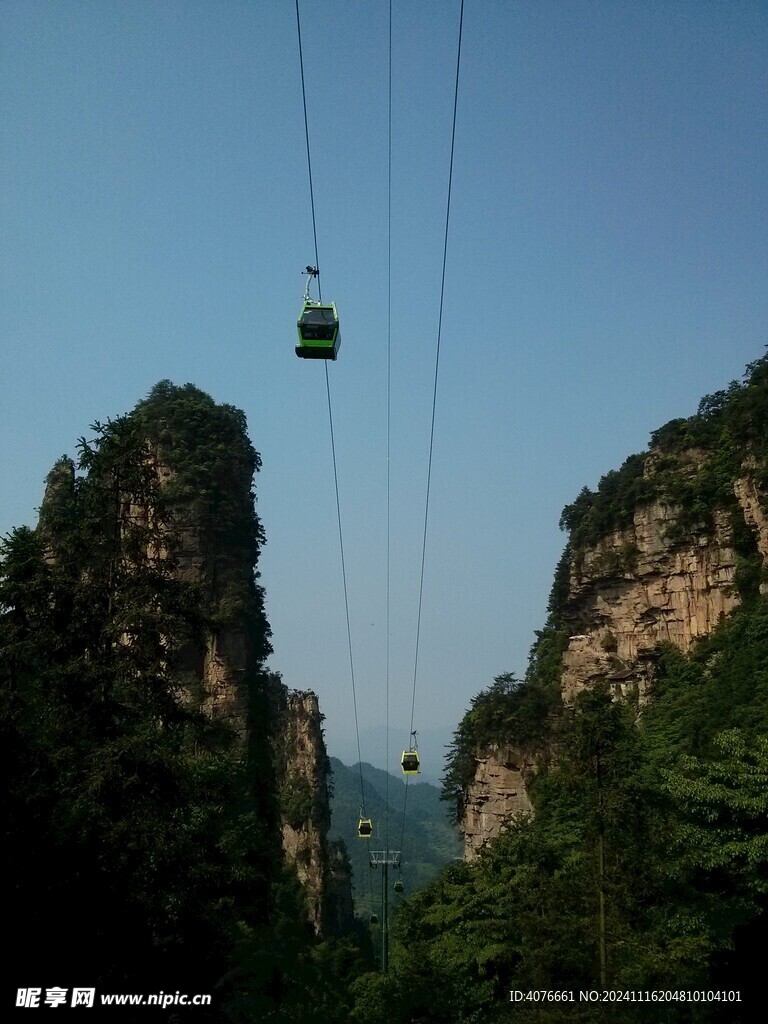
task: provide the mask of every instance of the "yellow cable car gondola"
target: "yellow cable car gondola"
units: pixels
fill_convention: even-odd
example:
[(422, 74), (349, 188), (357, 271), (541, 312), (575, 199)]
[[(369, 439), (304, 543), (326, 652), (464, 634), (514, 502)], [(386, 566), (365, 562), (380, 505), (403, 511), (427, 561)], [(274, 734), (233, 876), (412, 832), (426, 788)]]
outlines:
[(411, 748), (402, 752), (401, 763), (402, 770), (405, 775), (420, 774), (420, 762), (416, 740), (417, 732), (411, 732), (412, 742)]
[(358, 836), (361, 838), (371, 838), (373, 831), (372, 819), (360, 817), (358, 825)]

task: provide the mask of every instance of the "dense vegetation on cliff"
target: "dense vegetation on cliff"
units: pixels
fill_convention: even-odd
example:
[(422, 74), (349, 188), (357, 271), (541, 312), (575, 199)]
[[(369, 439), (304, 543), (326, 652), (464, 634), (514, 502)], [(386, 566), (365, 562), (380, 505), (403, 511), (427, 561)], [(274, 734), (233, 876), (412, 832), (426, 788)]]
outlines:
[[(594, 1021), (746, 1022), (753, 1019), (762, 981), (752, 952), (768, 941), (768, 600), (760, 591), (763, 559), (734, 494), (734, 482), (747, 466), (764, 494), (768, 461), (768, 356), (749, 366), (745, 380), (702, 402), (697, 416), (672, 422), (654, 434), (651, 452), (635, 456), (564, 510), (562, 524), (570, 537), (554, 580), (547, 624), (537, 637), (524, 681), (505, 674), (477, 696), (457, 730), (447, 765), (444, 792), (460, 816), (478, 752), (504, 743), (534, 754), (539, 766), (529, 783), (534, 815), (518, 817), (474, 863), (451, 865), (434, 884), (409, 899), (396, 916), (390, 975), (385, 979), (367, 976), (357, 981), (357, 1021), (492, 1022), (510, 1019), (509, 990), (579, 991), (588, 989), (741, 991), (743, 1003), (674, 1000), (665, 1004), (604, 1005), (523, 1002), (515, 1005), (514, 1019), (521, 1022)], [(659, 500), (684, 509), (671, 545), (712, 530), (715, 510), (730, 512), (741, 607), (684, 655), (670, 644), (656, 648), (653, 686), (643, 706), (634, 698), (621, 699), (605, 684), (588, 689), (564, 706), (560, 693), (563, 654), (569, 642), (569, 572), (585, 546), (630, 523), (637, 506)]]
[[(724, 508), (733, 511), (738, 536), (748, 547), (748, 555), (754, 552), (744, 528), (733, 490), (733, 481), (740, 475), (743, 466), (754, 462), (758, 469), (758, 484), (764, 489), (768, 483), (768, 469), (765, 458), (768, 447), (768, 354), (748, 365), (743, 382), (734, 381), (725, 389), (703, 398), (695, 415), (671, 421), (652, 433), (650, 451), (630, 456), (619, 469), (602, 477), (595, 492), (584, 487), (574, 502), (563, 510), (560, 526), (568, 531), (572, 551), (594, 542), (612, 530), (629, 525), (638, 506), (656, 498), (681, 508), (685, 515), (679, 525), (681, 529), (712, 530), (714, 510)], [(695, 455), (695, 471), (691, 472), (691, 453)]]
[[(215, 995), (207, 1020), (327, 1020), (346, 1000), (345, 974), (360, 958), (353, 946), (313, 941), (296, 878), (283, 868), (271, 733), (270, 690), (280, 682), (263, 670), (270, 637), (255, 569), (263, 536), (249, 487), (260, 460), (248, 441), (242, 414), (195, 389), (162, 382), (131, 415), (94, 427), (92, 439), (81, 441), (78, 461), (62, 458), (50, 475), (38, 529), (15, 529), (0, 550), (0, 674), (5, 778), (4, 909), (12, 943), (6, 961), (8, 985), (15, 985), (96, 984), (101, 992), (177, 990)], [(199, 672), (207, 648), (225, 635), (236, 636), (243, 652), (242, 707), (236, 701), (226, 714), (205, 706)]]
[[(670, 537), (672, 543), (713, 530), (715, 511), (729, 512), (732, 540), (737, 556), (736, 585), (743, 603), (748, 606), (759, 599), (760, 586), (768, 577), (754, 531), (748, 528), (734, 491), (734, 482), (746, 467), (754, 473), (759, 489), (768, 489), (768, 354), (748, 366), (742, 382), (731, 382), (728, 388), (702, 399), (694, 417), (674, 420), (652, 433), (650, 451), (630, 456), (618, 471), (611, 471), (601, 479), (595, 492), (584, 487), (574, 502), (564, 509), (559, 523), (569, 539), (557, 568), (549, 600), (547, 624), (536, 635), (524, 681), (516, 680), (510, 673), (498, 677), (491, 686), (477, 695), (455, 734), (444, 777), (444, 796), (460, 814), (462, 797), (474, 769), (474, 753), (478, 744), (511, 743), (529, 751), (542, 751), (556, 737), (562, 710), (560, 683), (563, 655), (572, 623), (569, 605), (569, 574), (586, 546), (631, 523), (635, 510), (644, 504), (658, 499), (683, 510), (672, 528), (686, 537)], [(622, 554), (630, 563), (634, 553), (626, 550)]]
[[(541, 769), (532, 788), (535, 816), (521, 818), (473, 864), (455, 865), (403, 907), (394, 923), (395, 943), (389, 980), (360, 982), (370, 1003), (380, 1008), (367, 1019), (383, 1022), (385, 1001), (390, 1021), (500, 1021), (506, 1019), (509, 989), (575, 990), (592, 988), (741, 990), (746, 1001), (762, 982), (751, 953), (768, 939), (768, 604), (762, 600), (734, 615), (688, 657), (669, 647), (660, 652), (659, 673), (652, 700), (638, 721), (635, 707), (612, 699), (606, 687), (584, 692), (557, 720), (558, 759)], [(649, 1020), (647, 1006), (602, 1007), (518, 1006), (516, 1021)], [(694, 1006), (678, 1002), (654, 1008), (654, 1021), (748, 1021), (755, 1008), (717, 1004)]]

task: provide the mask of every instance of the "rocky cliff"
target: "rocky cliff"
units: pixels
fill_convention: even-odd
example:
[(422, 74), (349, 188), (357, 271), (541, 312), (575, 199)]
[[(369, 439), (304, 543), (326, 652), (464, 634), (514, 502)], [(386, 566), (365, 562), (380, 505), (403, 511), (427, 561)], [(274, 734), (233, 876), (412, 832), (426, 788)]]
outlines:
[[(249, 694), (254, 675), (261, 671), (264, 652), (253, 645), (253, 615), (263, 619), (263, 604), (260, 591), (253, 587), (254, 572), (253, 555), (249, 545), (210, 527), (207, 516), (197, 503), (188, 503), (172, 494), (180, 485), (178, 470), (168, 464), (162, 452), (152, 443), (149, 457), (162, 492), (171, 494), (173, 510), (171, 551), (179, 578), (198, 585), (209, 612), (209, 623), (197, 646), (189, 645), (182, 655), (180, 670), (191, 698), (206, 715), (230, 728), (244, 744), (248, 737)], [(258, 463), (255, 456), (227, 468), (229, 484), (241, 500), (250, 495), (252, 477)], [(238, 609), (232, 592), (248, 596)]]
[(534, 766), (520, 750), (494, 744), (476, 752), (474, 777), (467, 792), (460, 824), (464, 842), (464, 858), (471, 861), (483, 846), (497, 837), (514, 814), (531, 811), (531, 804), (526, 790), (525, 773)]
[[(317, 935), (324, 935), (329, 931), (328, 901), (331, 872), (327, 835), (330, 819), (328, 784), (330, 768), (322, 732), (322, 720), (316, 695), (312, 692), (285, 691), (277, 696), (279, 730), (273, 740), (276, 749), (281, 813), (282, 843), (287, 862), (294, 866), (305, 891), (309, 918)], [(341, 883), (340, 877), (336, 884), (336, 890)]]
[[(260, 780), (266, 814), (277, 815), (285, 861), (294, 868), (306, 892), (308, 919), (318, 935), (324, 933), (331, 872), (326, 837), (330, 816), (327, 783), (329, 769), (316, 695), (290, 692), (264, 665), (271, 648), (257, 566), (264, 535), (256, 511), (252, 482), (261, 460), (249, 441), (243, 414), (230, 406), (220, 405), (191, 385), (179, 388), (166, 381), (156, 386), (144, 402), (117, 424), (124, 451), (115, 451), (108, 473), (99, 468), (99, 508), (78, 510), (77, 515), (95, 514), (104, 538), (105, 554), (117, 575), (138, 559), (156, 567), (161, 586), (184, 583), (190, 604), (189, 617), (195, 624), (173, 655), (183, 699), (235, 736), (236, 743), (259, 750), (262, 769), (272, 781)], [(77, 486), (74, 462), (64, 457), (49, 475), (39, 521), (40, 534), (49, 539), (49, 559), (67, 556), (56, 547), (63, 518), (74, 513)], [(344, 905), (343, 871), (339, 869), (334, 891), (335, 904)]]
[[(768, 592), (768, 490), (765, 395), (768, 366), (764, 358), (751, 366), (744, 382), (703, 400), (697, 416), (672, 422), (653, 434), (650, 449), (602, 479), (596, 493), (584, 489), (575, 502), (564, 510), (561, 526), (569, 532), (569, 542), (553, 588), (548, 627), (557, 640), (559, 655), (548, 672), (563, 704), (568, 706), (582, 689), (606, 682), (617, 697), (647, 700), (660, 644), (669, 643), (686, 653), (744, 602)], [(501, 831), (513, 813), (530, 809), (525, 782), (537, 758), (521, 754), (513, 729), (507, 742), (477, 743), (460, 796), (459, 816), (469, 860)], [(535, 649), (528, 681), (537, 674)]]
[[(713, 530), (690, 534), (678, 541), (681, 508), (658, 500), (635, 510), (631, 527), (615, 531), (578, 553), (571, 564), (568, 612), (574, 633), (570, 637), (565, 655), (562, 682), (563, 698), (570, 702), (578, 691), (599, 681), (608, 681), (619, 693), (627, 694), (636, 689), (642, 697), (652, 679), (654, 654), (659, 643), (668, 641), (686, 653), (694, 641), (709, 634), (742, 600), (737, 584), (738, 553), (735, 549), (730, 509), (717, 508), (712, 511)], [(757, 527), (765, 514), (753, 479), (743, 478), (734, 482), (734, 493), (740, 500), (745, 523), (754, 528), (755, 543), (765, 550), (765, 532)]]

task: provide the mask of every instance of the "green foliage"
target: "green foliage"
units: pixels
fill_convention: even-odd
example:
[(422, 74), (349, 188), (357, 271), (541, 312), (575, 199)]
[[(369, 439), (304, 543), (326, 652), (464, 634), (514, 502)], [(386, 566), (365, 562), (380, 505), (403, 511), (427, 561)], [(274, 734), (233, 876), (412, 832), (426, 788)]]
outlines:
[(560, 522), (561, 529), (568, 530), (573, 547), (579, 547), (593, 543), (610, 531), (631, 525), (633, 515), (636, 508), (652, 499), (655, 493), (655, 485), (644, 476), (645, 455), (631, 455), (619, 470), (611, 471), (601, 478), (596, 493), (584, 487), (575, 501), (563, 510)]
[(293, 872), (283, 872), (276, 877), (270, 892), (271, 920), (269, 926), (244, 927), (237, 946), (235, 962), (218, 986), (226, 1020), (240, 1024), (251, 1024), (255, 1021), (273, 1024), (330, 1024), (343, 1024), (347, 1021), (352, 1002), (351, 987), (353, 979), (371, 966), (357, 943), (346, 937), (317, 941), (310, 935), (304, 910), (304, 895)]
[[(508, 1019), (509, 990), (572, 990), (597, 988), (598, 892), (602, 886), (605, 896), (610, 988), (679, 985), (699, 979), (698, 947), (685, 943), (676, 945), (652, 928), (652, 915), (644, 906), (654, 891), (666, 883), (646, 853), (660, 822), (638, 778), (643, 755), (632, 710), (611, 701), (606, 691), (585, 694), (568, 715), (562, 756), (541, 781), (535, 817), (519, 815), (475, 863), (451, 865), (431, 887), (412, 896), (398, 911), (393, 926), (395, 946), (384, 994), (391, 1021), (500, 1021)], [(515, 1020), (613, 1020), (609, 1012), (547, 1005), (546, 1010), (517, 1006)], [(605, 844), (605, 871), (600, 878), (596, 850), (599, 835)], [(643, 1020), (636, 1008), (623, 1006), (622, 1019)], [(675, 1019), (661, 1012), (659, 1021)]]
[(306, 779), (299, 777), (289, 779), (281, 789), (280, 798), (280, 805), (281, 811), (288, 825), (295, 830), (299, 829), (312, 819), (313, 807), (313, 797), (311, 785)]
[(748, 742), (740, 729), (729, 729), (715, 736), (716, 759), (709, 761), (687, 755), (680, 757), (676, 768), (663, 771), (666, 789), (681, 808), (683, 817), (677, 835), (680, 844), (682, 863), (709, 873), (726, 872), (739, 882), (739, 888), (756, 896), (768, 891), (768, 736), (758, 736)]
[[(219, 405), (190, 383), (180, 388), (164, 380), (152, 389), (147, 398), (136, 407), (131, 418), (147, 445), (149, 462), (166, 468), (171, 473), (159, 496), (160, 510), (177, 526), (177, 552), (182, 558), (187, 532), (191, 530), (203, 559), (202, 573), (211, 602), (211, 621), (215, 630), (245, 622), (251, 624), (250, 643), (255, 644), (254, 655), (261, 660), (271, 653), (270, 632), (263, 609), (263, 589), (256, 583), (260, 575), (255, 570), (265, 537), (255, 509), (255, 496), (251, 488), (253, 476), (261, 468), (261, 460), (248, 439), (244, 413), (230, 405)], [(243, 566), (252, 567), (244, 575)]]
[(570, 586), (570, 573), (572, 558), (572, 548), (569, 542), (565, 548), (556, 568), (552, 587), (550, 592), (547, 609), (549, 618), (549, 625), (559, 624), (568, 602)]
[[(599, 934), (605, 934), (607, 987), (618, 989), (741, 988), (744, 1004), (721, 1013), (717, 1005), (657, 1004), (653, 1020), (705, 1022), (754, 1020), (751, 997), (763, 982), (748, 951), (768, 939), (768, 602), (758, 599), (732, 616), (687, 656), (669, 646), (659, 650), (656, 684), (639, 718), (635, 707), (612, 699), (606, 686), (586, 691), (549, 721), (557, 757), (543, 762), (530, 788), (535, 816), (518, 815), (474, 863), (449, 866), (432, 885), (410, 897), (395, 914), (390, 976), (384, 981), (358, 980), (353, 1020), (362, 1020), (365, 1006), (375, 1021), (408, 1022), (499, 1021), (509, 1019), (505, 999), (509, 990), (600, 988)], [(515, 1007), (515, 1021), (647, 1021), (647, 1006), (566, 1007), (551, 1005)], [(502, 677), (481, 698), (475, 725), (488, 728), (494, 744), (514, 736), (515, 723), (507, 700), (519, 687), (511, 677)], [(535, 648), (529, 675), (542, 671), (542, 648)], [(542, 634), (556, 646), (558, 631)]]
[[(460, 818), (465, 793), (475, 774), (477, 752), (493, 746), (513, 747), (520, 751), (540, 750), (545, 744), (551, 724), (550, 719), (560, 708), (559, 688), (555, 678), (549, 678), (547, 668), (559, 665), (562, 654), (561, 636), (556, 630), (540, 633), (535, 651), (539, 660), (533, 673), (523, 682), (508, 673), (498, 676), (490, 687), (472, 698), (470, 707), (455, 732), (446, 760), (442, 797), (452, 805), (455, 821)], [(544, 660), (550, 663), (545, 669)]]
[(768, 735), (768, 602), (762, 599), (751, 606), (737, 610), (711, 634), (699, 642), (687, 657), (669, 644), (660, 648), (651, 700), (643, 715), (643, 723), (661, 761), (671, 748), (676, 754), (715, 756), (714, 738), (719, 731), (739, 728), (751, 741)]
[[(732, 382), (728, 389), (702, 399), (696, 416), (671, 421), (651, 435), (651, 452), (630, 456), (619, 470), (610, 472), (600, 479), (596, 492), (584, 487), (573, 503), (564, 508), (560, 521), (561, 529), (568, 531), (571, 551), (594, 545), (610, 532), (631, 526), (635, 509), (655, 499), (676, 507), (679, 517), (668, 538), (673, 543), (682, 542), (693, 532), (712, 532), (713, 514), (717, 508), (737, 509), (732, 483), (740, 472), (743, 463), (755, 460), (762, 484), (768, 483), (768, 467), (764, 456), (768, 447), (768, 355), (748, 365), (743, 383)], [(748, 581), (742, 576), (746, 585), (753, 586), (754, 571)]]

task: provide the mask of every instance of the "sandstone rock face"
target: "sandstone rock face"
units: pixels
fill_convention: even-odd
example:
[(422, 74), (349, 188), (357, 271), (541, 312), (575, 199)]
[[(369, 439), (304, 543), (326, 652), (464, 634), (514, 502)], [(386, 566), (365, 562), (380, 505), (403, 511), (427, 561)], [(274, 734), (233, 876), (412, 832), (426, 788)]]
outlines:
[[(768, 560), (768, 502), (758, 485), (754, 471), (756, 467), (751, 462), (744, 465), (745, 475), (735, 481), (734, 492), (743, 511), (746, 523), (755, 532), (757, 546), (765, 564)], [(768, 585), (764, 581), (760, 588), (762, 594), (768, 593)]]
[[(224, 722), (244, 743), (247, 735), (248, 675), (255, 659), (249, 656), (246, 638), (246, 623), (234, 616), (226, 625), (206, 636), (204, 650), (187, 650), (182, 662), (181, 671), (203, 712), (214, 720)], [(227, 589), (234, 583), (247, 589), (253, 568), (250, 555), (237, 545), (224, 543), (205, 529), (191, 509), (182, 508), (175, 510), (173, 526), (175, 540), (173, 555), (177, 562), (177, 574), (182, 579), (202, 585), (215, 610), (221, 609), (227, 600)], [(155, 471), (161, 487), (166, 487), (174, 481), (174, 472), (155, 458)], [(250, 491), (250, 477), (245, 473), (236, 483), (238, 490), (247, 496)]]
[(650, 672), (650, 656), (657, 643), (667, 640), (686, 652), (697, 638), (705, 636), (740, 603), (735, 585), (736, 555), (732, 543), (729, 514), (716, 511), (714, 533), (690, 536), (684, 543), (674, 542), (680, 511), (659, 501), (635, 510), (632, 528), (613, 532), (574, 557), (571, 569), (569, 602), (575, 625), (565, 656), (562, 686), (564, 701), (569, 702), (582, 688), (607, 680), (620, 693), (637, 686), (641, 694), (647, 686)]
[[(642, 698), (651, 677), (653, 647), (666, 640), (686, 653), (696, 640), (707, 635), (741, 603), (736, 584), (738, 560), (734, 545), (731, 513), (724, 509), (713, 510), (714, 529), (695, 531), (681, 529), (681, 510), (658, 500), (636, 509), (630, 529), (614, 531), (574, 557), (571, 567), (569, 596), (574, 632), (565, 655), (562, 688), (564, 700), (570, 701), (582, 688), (606, 680), (620, 694), (636, 688)], [(733, 482), (733, 491), (764, 564), (768, 564), (768, 516), (765, 497), (759, 489), (753, 466), (744, 466), (744, 474)]]
[[(281, 741), (285, 754), (280, 785), (282, 800), (282, 844), (287, 863), (294, 865), (299, 879), (305, 890), (310, 921), (317, 935), (326, 934), (328, 928), (326, 903), (330, 873), (327, 834), (329, 819), (328, 781), (329, 765), (321, 725), (321, 717), (316, 695), (312, 692), (288, 691), (282, 719), (283, 731)], [(351, 875), (349, 897), (351, 902)]]
[(211, 636), (207, 643), (201, 671), (204, 689), (202, 711), (213, 719), (225, 722), (244, 740), (246, 735), (247, 713), (247, 697), (245, 680), (247, 668), (245, 636), (236, 630), (225, 633)]
[(531, 810), (531, 804), (526, 791), (524, 779), (525, 771), (533, 766), (524, 759), (520, 752), (508, 747), (494, 747), (477, 754), (474, 780), (468, 789), (462, 814), (461, 827), (464, 838), (464, 860), (472, 860), (485, 845), (499, 835), (514, 814)]

